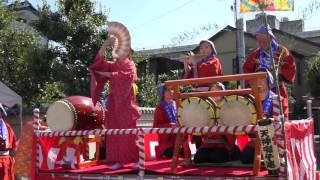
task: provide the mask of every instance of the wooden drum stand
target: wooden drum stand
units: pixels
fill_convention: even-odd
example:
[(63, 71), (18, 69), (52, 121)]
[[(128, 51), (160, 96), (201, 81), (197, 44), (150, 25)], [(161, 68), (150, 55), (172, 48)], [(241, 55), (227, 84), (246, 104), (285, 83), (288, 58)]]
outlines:
[[(259, 93), (261, 88), (258, 84), (258, 79), (267, 79), (267, 74), (264, 72), (260, 72), (256, 73), (244, 74), (235, 75), (231, 75), (215, 77), (200, 78), (177, 80), (165, 81), (165, 86), (171, 87), (175, 93), (173, 95), (178, 107), (180, 107), (181, 101), (186, 98), (193, 97), (206, 97), (219, 96), (242, 95), (253, 95), (255, 99), (255, 103), (257, 114), (257, 118), (258, 120), (263, 118), (263, 112), (261, 99)], [(180, 93), (180, 86), (191, 85), (204, 85), (211, 84), (217, 82), (227, 82), (229, 81), (249, 81), (252, 83), (251, 88), (237, 89), (233, 90), (217, 91), (200, 92)], [(173, 157), (171, 169), (172, 173), (176, 173), (177, 165), (178, 165), (179, 151), (182, 144), (188, 144), (186, 137), (186, 135), (182, 133), (178, 133), (175, 144)], [(253, 172), (255, 176), (259, 175), (261, 162), (261, 146), (259, 138), (256, 133), (255, 150), (255, 154), (254, 159)], [(192, 157), (189, 149), (185, 151), (185, 157)], [(213, 132), (212, 135), (220, 135), (225, 134), (220, 132)]]

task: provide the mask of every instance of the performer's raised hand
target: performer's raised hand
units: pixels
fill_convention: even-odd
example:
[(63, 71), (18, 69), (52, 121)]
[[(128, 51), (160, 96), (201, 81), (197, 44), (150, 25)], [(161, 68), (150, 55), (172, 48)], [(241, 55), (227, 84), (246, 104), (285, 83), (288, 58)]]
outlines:
[(188, 52), (188, 54), (184, 56), (184, 70), (185, 72), (189, 72), (191, 68), (189, 65), (190, 63), (190, 55)]
[(104, 41), (98, 53), (99, 55), (104, 56), (105, 54), (105, 49), (109, 47), (113, 47), (116, 41), (116, 39), (114, 37), (110, 37)]

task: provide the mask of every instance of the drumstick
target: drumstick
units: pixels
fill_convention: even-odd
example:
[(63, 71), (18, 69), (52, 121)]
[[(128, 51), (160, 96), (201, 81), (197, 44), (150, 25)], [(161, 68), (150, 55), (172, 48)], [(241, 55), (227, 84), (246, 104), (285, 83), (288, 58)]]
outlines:
[(195, 58), (203, 58), (207, 57), (202, 54), (196, 54), (194, 55), (183, 55), (179, 57), (173, 58), (170, 59), (172, 60), (176, 60), (177, 61), (182, 60), (183, 61), (185, 56), (187, 56), (191, 57), (191, 56)]

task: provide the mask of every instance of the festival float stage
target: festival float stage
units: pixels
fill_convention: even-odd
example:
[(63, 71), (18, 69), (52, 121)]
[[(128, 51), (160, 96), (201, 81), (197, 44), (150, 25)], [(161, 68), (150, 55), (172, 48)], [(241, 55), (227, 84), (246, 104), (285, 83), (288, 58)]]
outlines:
[[(171, 173), (171, 160), (157, 160), (153, 159), (145, 162), (145, 173), (144, 178), (146, 179), (159, 178), (163, 177), (165, 179), (207, 179), (222, 178), (235, 179), (255, 178), (253, 174), (252, 167), (225, 167), (231, 164), (231, 162), (223, 164), (226, 166), (195, 166), (186, 168), (178, 166), (176, 175)], [(122, 169), (116, 170), (109, 170), (110, 165), (103, 164), (91, 167), (72, 170), (57, 169), (48, 171), (39, 171), (39, 179), (45, 179), (53, 177), (57, 179), (71, 178), (73, 177), (76, 179), (80, 177), (95, 178), (100, 179), (116, 178), (120, 176), (124, 178), (132, 178), (136, 179), (139, 171), (131, 168), (132, 164), (126, 164)], [(258, 177), (255, 177), (261, 179), (266, 178), (267, 171), (261, 171)]]
[[(38, 164), (35, 168), (35, 179), (53, 179), (57, 180), (72, 179), (200, 179), (274, 179), (300, 179), (298, 177), (303, 177), (308, 180), (311, 179), (315, 180), (320, 179), (320, 174), (316, 170), (316, 160), (314, 156), (313, 135), (313, 122), (310, 118), (306, 120), (293, 121), (286, 123), (288, 150), (288, 165), (289, 175), (292, 178), (287, 178), (283, 176), (275, 177), (269, 177), (267, 171), (262, 168), (259, 169), (258, 176), (255, 176), (254, 171), (252, 166), (243, 167), (241, 163), (230, 162), (223, 164), (211, 166), (195, 166), (186, 168), (178, 166), (175, 174), (171, 173), (172, 162), (170, 159), (164, 160), (156, 160), (150, 156), (150, 142), (153, 138), (149, 139), (147, 134), (144, 138), (144, 145), (139, 149), (145, 153), (139, 162), (142, 169), (138, 170), (131, 169), (132, 164), (127, 164), (121, 169), (112, 171), (107, 168), (111, 166), (101, 162), (97, 165), (93, 165), (89, 167), (70, 170), (64, 169), (60, 166), (55, 166), (49, 170), (48, 162), (52, 160), (49, 156), (50, 154), (48, 150), (53, 146), (57, 147), (55, 143), (59, 142), (60, 136), (70, 136), (72, 139), (74, 135), (79, 135), (83, 136), (93, 134), (116, 134), (116, 132), (129, 133), (137, 133), (140, 129), (116, 130), (94, 130), (90, 131), (48, 132), (40, 132), (37, 134), (38, 138), (38, 147), (41, 147), (41, 151), (34, 154), (33, 157), (37, 157)], [(147, 133), (161, 132), (160, 129), (144, 129)], [(175, 129), (168, 129), (167, 133), (174, 132)], [(216, 130), (208, 128), (209, 131)], [(47, 140), (51, 139), (52, 144)], [(181, 127), (176, 130), (182, 130)], [(189, 131), (186, 127), (185, 131)], [(305, 171), (309, 169), (311, 171)]]
[[(33, 163), (34, 175), (36, 180), (53, 179), (57, 180), (72, 179), (182, 179), (268, 179), (319, 180), (320, 176), (317, 170), (316, 159), (314, 151), (314, 122), (312, 118), (286, 121), (281, 126), (279, 114), (274, 113), (274, 121), (269, 126), (274, 128), (274, 135), (267, 129), (263, 129), (263, 124), (250, 123), (232, 124), (212, 126), (186, 126), (171, 128), (146, 128), (124, 129), (108, 129), (74, 130), (46, 132), (40, 131), (35, 132), (35, 141), (33, 141)], [(178, 134), (175, 149), (178, 149), (182, 145), (178, 143), (180, 135), (181, 141), (184, 135), (191, 135), (196, 134), (205, 135), (210, 134), (215, 135), (258, 135), (260, 141), (255, 141), (255, 156), (253, 165), (250, 167), (245, 167), (240, 163), (226, 163), (225, 166), (215, 164), (214, 166), (196, 166), (185, 168), (176, 165), (180, 162), (168, 160), (156, 160), (150, 154), (152, 147), (150, 141), (157, 141), (151, 136), (162, 134)], [(261, 101), (258, 95), (259, 89), (257, 85), (257, 78), (265, 78), (266, 73), (254, 73), (247, 74), (184, 80), (166, 81), (166, 86), (174, 87), (177, 101), (190, 97), (230, 96), (234, 94), (241, 95), (253, 94), (255, 99), (257, 119), (262, 120), (262, 110)], [(100, 145), (100, 137), (111, 136), (114, 135), (137, 135), (137, 146), (139, 150), (139, 170), (134, 170), (131, 168), (132, 164), (127, 164), (121, 169), (112, 171), (108, 169), (109, 165), (97, 160), (99, 156), (99, 150), (97, 153), (96, 162), (87, 167), (81, 166), (80, 153), (84, 154), (83, 146), (91, 142), (95, 142)], [(179, 90), (180, 85), (231, 81), (229, 80), (235, 80), (239, 81), (250, 80), (255, 82), (251, 88), (220, 91), (181, 93)], [(262, 163), (269, 165), (269, 171), (273, 170), (270, 164), (274, 165), (277, 157), (280, 165), (278, 167), (279, 173), (279, 177), (269, 177), (266, 169), (260, 167)], [(76, 162), (79, 168), (67, 169), (62, 165), (57, 162)], [(273, 112), (279, 112), (279, 101), (275, 99), (273, 102)], [(271, 151), (270, 148), (274, 145), (279, 151)], [(179, 150), (173, 152), (178, 158)], [(93, 136), (93, 141), (89, 140), (89, 136)], [(100, 147), (96, 146), (96, 151)], [(68, 152), (68, 149), (74, 149)], [(261, 157), (264, 157), (264, 163)]]

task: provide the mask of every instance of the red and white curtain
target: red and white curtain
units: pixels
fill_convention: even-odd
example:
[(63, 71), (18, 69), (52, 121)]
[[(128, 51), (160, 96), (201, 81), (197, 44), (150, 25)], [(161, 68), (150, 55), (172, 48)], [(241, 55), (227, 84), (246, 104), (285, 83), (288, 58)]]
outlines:
[(314, 142), (314, 124), (312, 119), (305, 120), (299, 120), (287, 122), (285, 123), (286, 139), (287, 146), (288, 168), (288, 180), (314, 180), (319, 179), (319, 175), (317, 175), (316, 169), (316, 162)]

